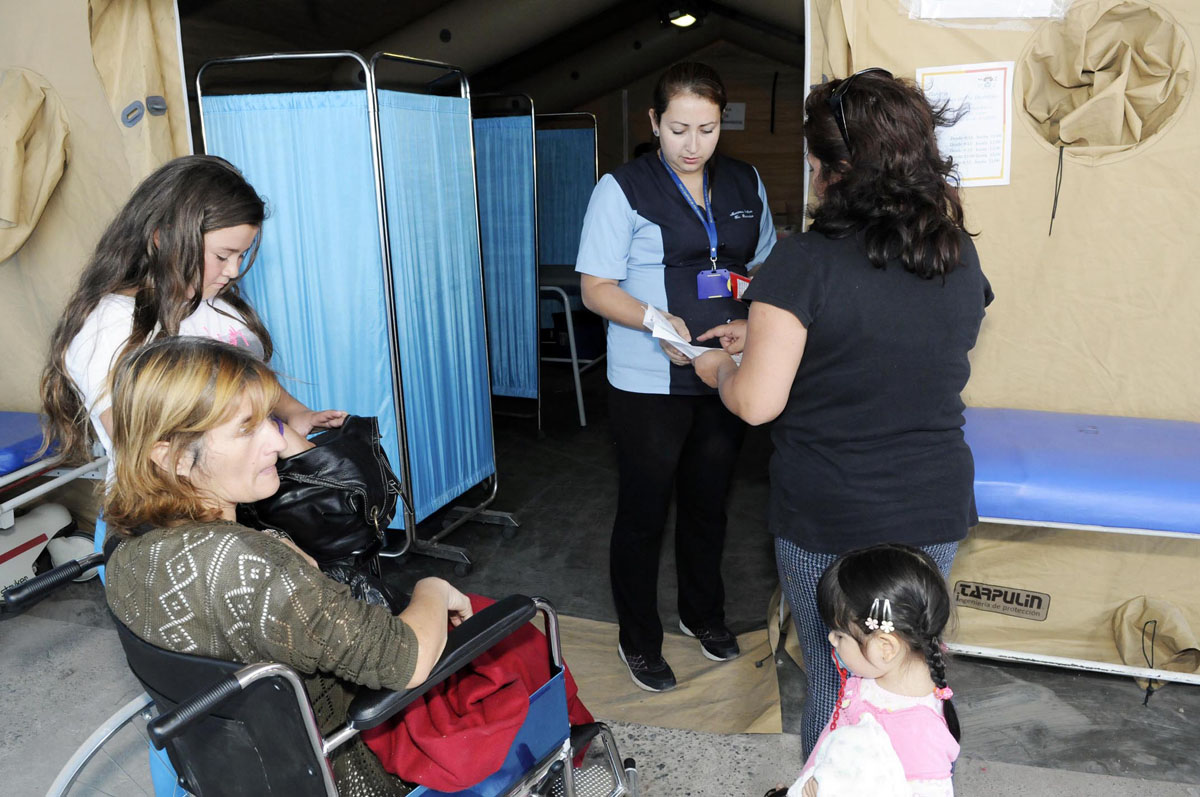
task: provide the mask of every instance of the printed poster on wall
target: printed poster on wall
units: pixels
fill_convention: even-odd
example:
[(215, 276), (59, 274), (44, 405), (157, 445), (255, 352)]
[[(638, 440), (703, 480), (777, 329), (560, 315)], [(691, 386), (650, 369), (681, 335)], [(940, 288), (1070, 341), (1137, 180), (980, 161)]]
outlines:
[(1012, 105), (1014, 62), (1007, 61), (919, 68), (916, 72), (916, 82), (935, 105), (947, 100), (951, 109), (964, 109), (964, 114), (956, 125), (936, 131), (941, 152), (954, 158), (962, 187), (1008, 185), (1010, 180), (1012, 128), (1013, 118)]
[(1066, 9), (1070, 4), (1069, 0), (911, 0), (910, 11), (910, 19), (972, 19), (987, 18), (1002, 19), (1063, 17)]

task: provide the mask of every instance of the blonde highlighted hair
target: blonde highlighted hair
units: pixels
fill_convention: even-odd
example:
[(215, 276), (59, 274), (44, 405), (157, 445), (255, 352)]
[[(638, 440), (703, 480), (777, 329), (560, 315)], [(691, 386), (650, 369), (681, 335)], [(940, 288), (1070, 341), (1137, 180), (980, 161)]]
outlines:
[[(177, 475), (175, 464), (202, 462), (204, 434), (228, 420), (248, 396), (254, 425), (263, 422), (275, 405), (282, 390), (271, 369), (246, 350), (205, 338), (179, 337), (159, 340), (141, 347), (122, 359), (114, 372), (112, 385), (113, 453), (116, 477), (105, 503), (105, 520), (122, 533), (133, 536), (151, 527), (164, 527), (187, 521), (214, 520), (220, 511), (186, 476)], [(158, 466), (152, 455), (158, 442), (167, 443), (166, 468)]]

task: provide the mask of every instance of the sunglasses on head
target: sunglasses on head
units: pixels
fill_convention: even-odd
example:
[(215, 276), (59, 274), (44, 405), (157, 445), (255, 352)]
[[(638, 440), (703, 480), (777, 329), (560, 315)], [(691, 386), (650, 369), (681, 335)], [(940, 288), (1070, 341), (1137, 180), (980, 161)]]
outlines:
[(888, 78), (893, 78), (892, 72), (878, 67), (869, 67), (856, 72), (843, 80), (830, 96), (827, 102), (849, 153), (850, 147), (850, 138), (848, 134), (844, 105), (844, 97), (854, 80), (860, 76), (873, 73), (877, 73)]

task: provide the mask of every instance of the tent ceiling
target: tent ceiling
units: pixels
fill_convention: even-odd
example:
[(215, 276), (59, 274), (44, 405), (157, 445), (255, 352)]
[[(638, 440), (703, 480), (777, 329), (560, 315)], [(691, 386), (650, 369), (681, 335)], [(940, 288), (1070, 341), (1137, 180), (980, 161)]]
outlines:
[[(337, 3), (323, 0), (179, 0), (184, 54), (190, 94), (198, 67), (209, 59), (252, 53), (315, 50), (354, 50), (368, 56), (381, 50), (451, 63), (468, 71), (475, 91), (524, 91), (536, 94), (545, 110), (562, 110), (588, 100), (721, 39), (784, 62), (800, 65), (803, 57), (803, 4), (797, 0), (725, 0), (707, 3), (708, 17), (692, 29), (663, 28), (658, 22), (660, 3), (632, 0), (361, 0)], [(286, 83), (288, 77), (239, 66), (236, 82), (248, 90), (260, 82)], [(312, 71), (296, 75), (297, 80), (312, 86)]]

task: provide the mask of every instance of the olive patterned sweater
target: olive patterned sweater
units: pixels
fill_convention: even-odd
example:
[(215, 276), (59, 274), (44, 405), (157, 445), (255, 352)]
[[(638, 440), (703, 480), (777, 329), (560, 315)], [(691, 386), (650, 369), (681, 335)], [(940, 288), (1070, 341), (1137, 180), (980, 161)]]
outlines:
[[(106, 599), (115, 615), (140, 639), (167, 650), (247, 663), (270, 661), (287, 664), (302, 674), (323, 735), (342, 724), (357, 685), (374, 688), (404, 689), (416, 667), (417, 641), (413, 630), (385, 609), (353, 599), (346, 586), (329, 579), (279, 539), (232, 522), (213, 521), (155, 530), (121, 540), (107, 563)], [(408, 790), (400, 780), (387, 772), (357, 736), (332, 754), (334, 773), (339, 792), (350, 797), (405, 794)]]

